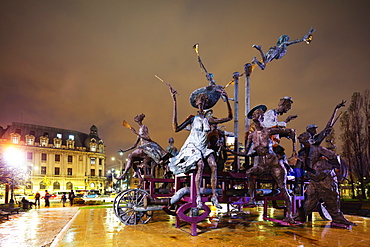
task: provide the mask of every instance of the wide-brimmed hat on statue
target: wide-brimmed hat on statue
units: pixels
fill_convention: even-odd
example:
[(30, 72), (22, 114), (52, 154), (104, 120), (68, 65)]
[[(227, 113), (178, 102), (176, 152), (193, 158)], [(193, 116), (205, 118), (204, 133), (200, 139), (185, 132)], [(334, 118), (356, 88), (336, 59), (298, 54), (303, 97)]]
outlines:
[(266, 112), (267, 108), (265, 105), (259, 104), (261, 105), (258, 105), (254, 107), (249, 111), (247, 115), (248, 119), (252, 119), (252, 118), (254, 111), (257, 111), (255, 110), (260, 109), (264, 112)]
[(194, 108), (198, 108), (198, 106), (196, 104), (196, 97), (201, 94), (203, 94), (207, 95), (208, 99), (204, 107), (205, 109), (209, 109), (213, 107), (216, 104), (220, 97), (221, 96), (222, 86), (218, 85), (208, 85), (210, 86), (200, 88), (195, 90), (190, 96), (190, 103)]

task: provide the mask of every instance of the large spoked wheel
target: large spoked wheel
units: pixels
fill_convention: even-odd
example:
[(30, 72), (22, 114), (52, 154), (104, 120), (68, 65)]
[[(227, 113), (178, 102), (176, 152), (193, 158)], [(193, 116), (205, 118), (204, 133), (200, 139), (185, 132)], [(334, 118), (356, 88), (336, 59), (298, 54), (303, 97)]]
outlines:
[(151, 196), (146, 191), (139, 189), (130, 189), (122, 192), (117, 195), (114, 201), (113, 206), (115, 215), (119, 218), (121, 222), (127, 225), (131, 225), (144, 224), (148, 222), (152, 217), (154, 211), (136, 211), (135, 208), (144, 208), (144, 200), (147, 196), (147, 198), (151, 199)]

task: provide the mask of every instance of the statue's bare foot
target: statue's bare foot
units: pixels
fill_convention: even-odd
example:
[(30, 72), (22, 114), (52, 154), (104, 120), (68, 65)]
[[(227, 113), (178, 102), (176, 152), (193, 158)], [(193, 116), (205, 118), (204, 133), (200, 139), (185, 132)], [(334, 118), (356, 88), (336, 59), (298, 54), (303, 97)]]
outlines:
[(332, 222), (334, 223), (348, 225), (357, 226), (357, 224), (348, 220), (344, 218), (340, 219), (334, 220)]
[(291, 224), (296, 224), (297, 223), (292, 216), (288, 216), (284, 218), (283, 221), (286, 222), (290, 223)]

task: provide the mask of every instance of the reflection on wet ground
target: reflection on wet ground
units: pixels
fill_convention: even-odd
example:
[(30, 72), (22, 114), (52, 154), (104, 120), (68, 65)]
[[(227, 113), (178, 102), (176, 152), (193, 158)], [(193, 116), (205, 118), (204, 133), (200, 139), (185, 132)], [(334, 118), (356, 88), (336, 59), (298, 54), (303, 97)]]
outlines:
[(25, 246), (48, 246), (74, 216), (79, 209), (76, 207), (69, 207), (67, 208), (44, 208), (32, 209), (29, 211), (11, 215), (9, 220), (3, 221), (0, 225), (0, 246), (22, 247)]
[[(13, 247), (24, 246), (61, 246), (65, 247), (74, 246), (163, 246), (209, 246), (213, 247), (224, 246), (352, 246), (370, 246), (370, 219), (356, 216), (345, 216), (350, 220), (358, 224), (350, 230), (330, 227), (330, 222), (322, 220), (318, 214), (314, 213), (312, 222), (296, 226), (282, 226), (276, 223), (262, 220), (262, 207), (244, 209), (244, 212), (236, 213), (216, 212), (213, 206), (211, 214), (208, 218), (197, 225), (198, 236), (190, 236), (191, 229), (189, 224), (181, 221), (180, 228), (175, 228), (175, 217), (160, 211), (155, 211), (153, 217), (147, 224), (126, 226), (115, 216), (112, 208), (79, 208), (74, 206), (63, 208), (48, 208), (34, 209), (11, 216), (11, 220), (4, 220), (0, 225), (0, 246), (9, 246)], [(269, 209), (269, 217), (282, 218), (283, 210)]]
[[(218, 214), (213, 211), (209, 218), (198, 224), (198, 236), (190, 236), (191, 229), (189, 224), (182, 222), (179, 229), (174, 227), (175, 218), (157, 210), (151, 220), (145, 225), (127, 226), (122, 224), (114, 214), (112, 209), (99, 209), (81, 210), (60, 242), (58, 246), (180, 246), (305, 246), (369, 246), (370, 241), (369, 230), (370, 218), (348, 216), (349, 220), (353, 221), (359, 225), (349, 230), (330, 227), (330, 223), (322, 220), (318, 214), (314, 213), (312, 222), (307, 223), (297, 226), (283, 226), (262, 219), (262, 207), (247, 209), (243, 212), (231, 214), (223, 213)], [(282, 210), (269, 209), (269, 216), (282, 219)]]

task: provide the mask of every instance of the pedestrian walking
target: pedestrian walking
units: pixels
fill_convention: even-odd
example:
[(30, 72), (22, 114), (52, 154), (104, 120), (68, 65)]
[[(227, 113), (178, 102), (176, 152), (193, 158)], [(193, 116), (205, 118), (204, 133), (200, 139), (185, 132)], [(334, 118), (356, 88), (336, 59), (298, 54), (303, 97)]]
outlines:
[(37, 191), (35, 195), (35, 208), (36, 206), (40, 207), (40, 198), (41, 196), (39, 192)]
[(45, 207), (50, 207), (50, 203), (49, 198), (50, 200), (51, 194), (47, 192), (49, 191), (47, 190), (45, 190), (45, 194), (43, 198), (45, 199)]
[(64, 208), (67, 200), (66, 192), (64, 192), (61, 198), (61, 201)]
[(69, 191), (69, 195), (68, 198), (70, 201), (70, 206), (73, 206), (75, 194), (74, 193), (72, 189), (70, 193)]

